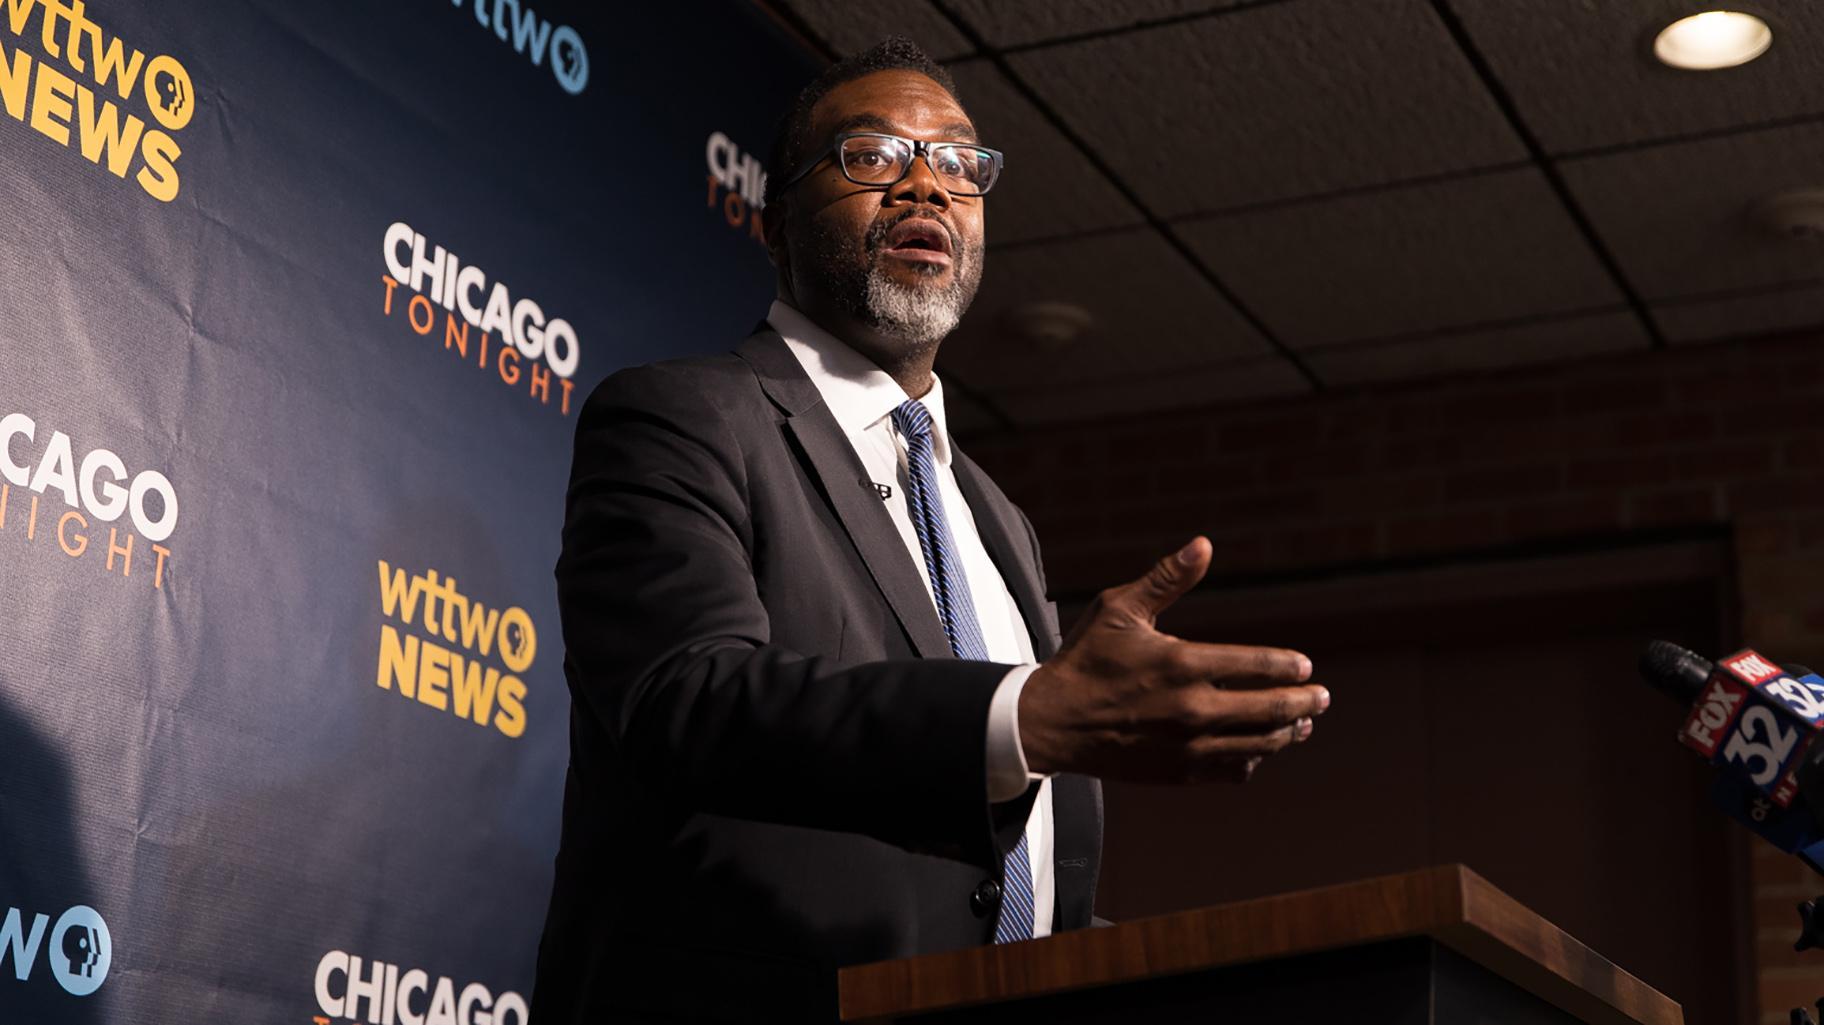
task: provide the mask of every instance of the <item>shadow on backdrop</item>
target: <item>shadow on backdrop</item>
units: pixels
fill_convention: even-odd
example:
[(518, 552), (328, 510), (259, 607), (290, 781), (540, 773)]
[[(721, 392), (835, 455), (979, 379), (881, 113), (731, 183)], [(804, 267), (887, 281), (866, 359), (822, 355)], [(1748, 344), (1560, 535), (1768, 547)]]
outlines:
[(62, 753), (11, 704), (6, 686), (0, 685), (0, 878), (0, 1022), (58, 1023), (70, 1025), (107, 1020), (108, 976), (115, 975), (110, 938), (73, 908), (96, 905), (94, 890), (75, 833), (70, 773)]

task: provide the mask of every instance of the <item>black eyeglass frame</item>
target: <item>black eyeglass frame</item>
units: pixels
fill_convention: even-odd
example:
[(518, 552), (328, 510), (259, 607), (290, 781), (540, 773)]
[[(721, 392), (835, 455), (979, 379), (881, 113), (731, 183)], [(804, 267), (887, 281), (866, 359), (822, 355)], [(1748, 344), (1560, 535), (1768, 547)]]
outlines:
[[(946, 187), (946, 191), (952, 195), (972, 198), (986, 195), (998, 181), (1005, 168), (1005, 158), (1003, 152), (970, 142), (954, 141), (928, 142), (881, 132), (866, 131), (842, 133), (836, 136), (828, 149), (805, 163), (779, 187), (780, 194), (806, 177), (827, 159), (832, 159), (844, 178), (852, 183), (866, 188), (881, 189), (889, 188), (904, 180), (911, 172), (913, 164), (922, 156), (941, 184), (943, 177), (930, 163), (930, 150), (934, 147), (956, 146), (969, 148), (990, 155), (994, 164), (994, 175), (988, 187), (979, 192), (962, 192)], [(857, 180), (849, 172), (842, 159), (842, 148), (847, 141), (856, 138), (877, 138), (891, 140), (911, 146), (914, 153), (899, 177), (890, 182), (870, 182)]]

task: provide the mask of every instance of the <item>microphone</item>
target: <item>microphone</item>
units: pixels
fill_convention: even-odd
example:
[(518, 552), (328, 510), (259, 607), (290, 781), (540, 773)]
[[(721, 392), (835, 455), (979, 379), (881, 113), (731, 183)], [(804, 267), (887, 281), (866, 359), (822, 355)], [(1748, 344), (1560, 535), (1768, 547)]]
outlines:
[(1824, 875), (1824, 744), (1812, 744), (1824, 722), (1824, 679), (1802, 666), (1781, 667), (1748, 648), (1714, 664), (1671, 642), (1653, 641), (1640, 657), (1640, 674), (1657, 689), (1693, 706), (1677, 736), (1721, 770), (1712, 783), (1711, 798), (1725, 813), (1778, 848), (1794, 855)]
[[(1724, 769), (1714, 778), (1710, 796), (1728, 815), (1784, 852), (1794, 854), (1810, 868), (1824, 875), (1824, 744), (1814, 743), (1824, 721), (1824, 678), (1802, 665), (1774, 663), (1749, 648), (1711, 664), (1695, 654), (1664, 641), (1651, 642), (1639, 661), (1641, 672), (1654, 687), (1682, 699), (1696, 699), (1678, 738)], [(1798, 952), (1824, 944), (1824, 896), (1798, 905), (1802, 928), (1793, 949)], [(1791, 1010), (1791, 1025), (1817, 1025), (1802, 1008)], [(1824, 1016), (1824, 998), (1816, 1003)]]
[(1691, 651), (1671, 642), (1655, 639), (1647, 645), (1639, 660), (1639, 671), (1648, 683), (1669, 696), (1686, 704), (1693, 703), (1714, 669), (1713, 663)]
[(1775, 663), (1749, 648), (1719, 660), (1703, 686), (1680, 734), (1680, 739), (1719, 766), (1768, 793), (1780, 808), (1789, 807), (1797, 792), (1796, 771), (1804, 754), (1824, 724), (1824, 678), (1793, 678)]

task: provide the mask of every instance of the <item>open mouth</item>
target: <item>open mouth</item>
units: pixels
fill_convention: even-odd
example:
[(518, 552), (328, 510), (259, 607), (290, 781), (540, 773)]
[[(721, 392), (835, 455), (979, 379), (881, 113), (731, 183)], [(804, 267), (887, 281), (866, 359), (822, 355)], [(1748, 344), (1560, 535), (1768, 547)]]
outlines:
[(888, 231), (882, 249), (888, 255), (910, 262), (947, 265), (952, 261), (951, 240), (947, 231), (938, 223), (928, 218), (914, 217), (901, 222)]

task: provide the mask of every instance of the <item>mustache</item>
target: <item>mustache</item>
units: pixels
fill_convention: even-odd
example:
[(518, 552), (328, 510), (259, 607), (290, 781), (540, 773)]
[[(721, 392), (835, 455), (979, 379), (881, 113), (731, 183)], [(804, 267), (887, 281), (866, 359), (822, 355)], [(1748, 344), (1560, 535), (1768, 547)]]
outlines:
[(964, 255), (966, 247), (959, 233), (938, 215), (928, 208), (915, 208), (888, 221), (877, 220), (871, 224), (864, 239), (864, 247), (869, 254), (876, 254), (883, 248), (886, 236), (898, 225), (912, 218), (924, 218), (945, 232), (950, 241), (950, 252), (960, 258)]

